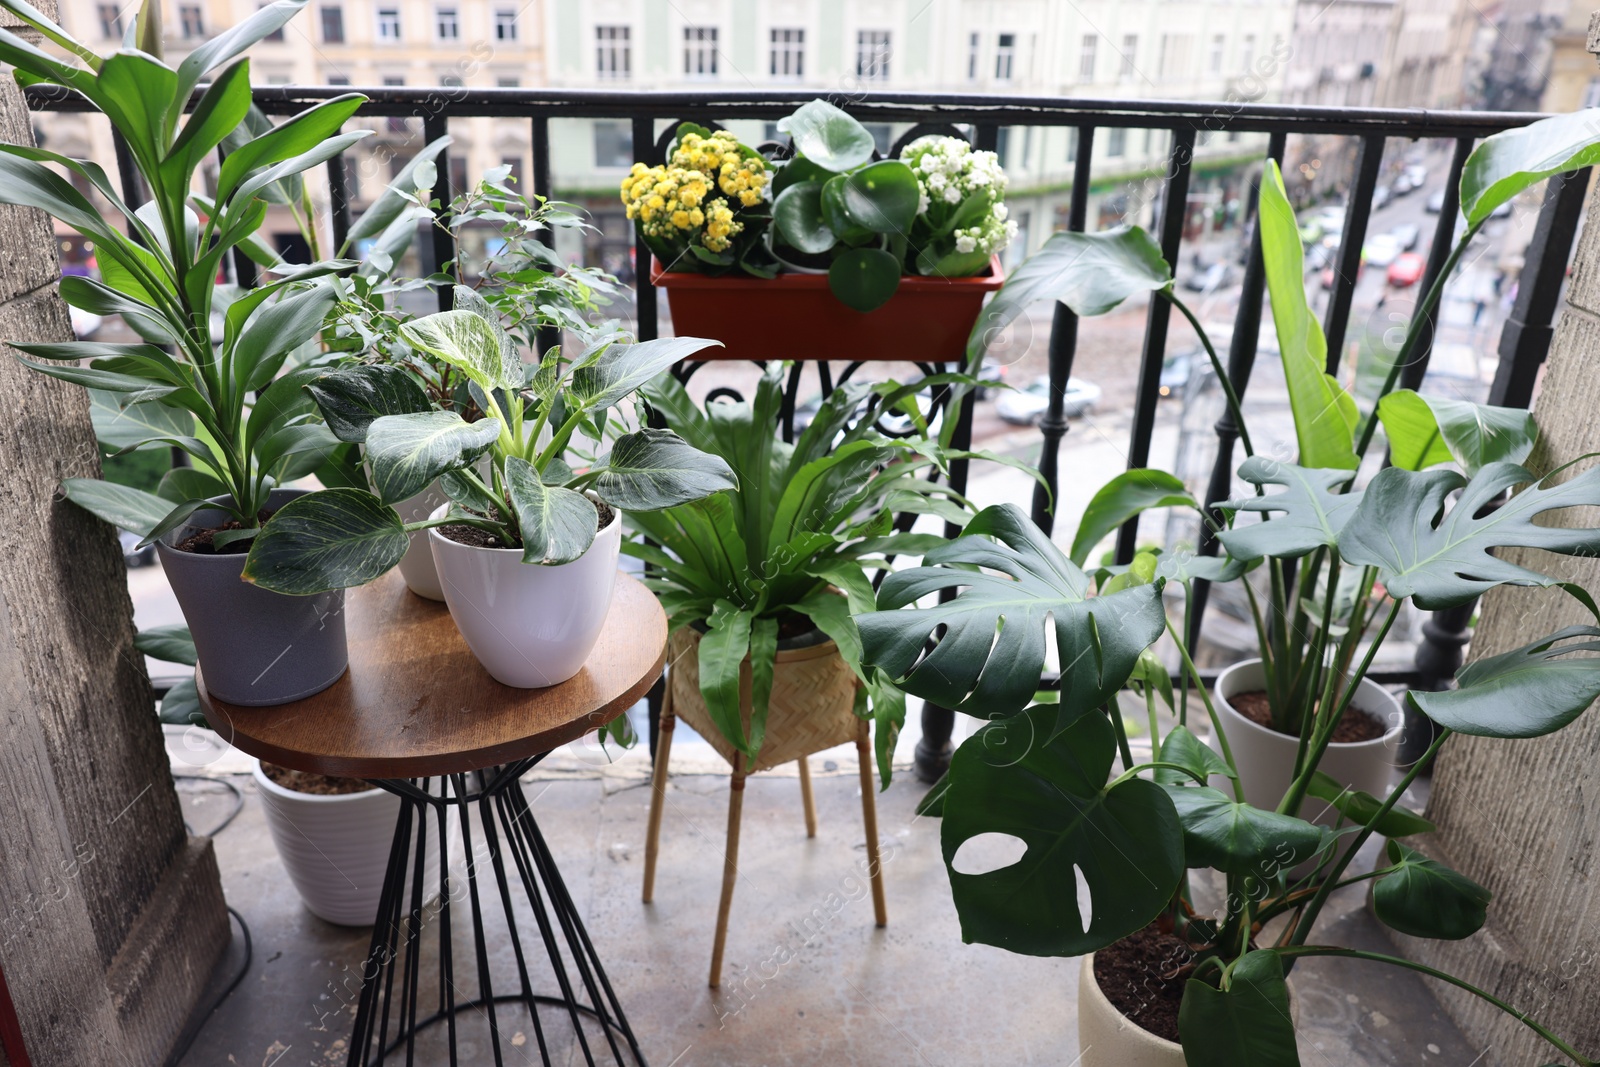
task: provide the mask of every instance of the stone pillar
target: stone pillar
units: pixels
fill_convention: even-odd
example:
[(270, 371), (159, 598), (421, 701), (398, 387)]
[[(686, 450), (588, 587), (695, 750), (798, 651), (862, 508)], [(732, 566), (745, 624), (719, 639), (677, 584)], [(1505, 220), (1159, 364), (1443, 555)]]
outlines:
[[(1441, 826), (1422, 846), (1494, 891), (1487, 927), (1460, 943), (1404, 939), (1411, 956), (1464, 978), (1537, 1018), (1590, 1057), (1600, 1057), (1600, 910), (1600, 709), (1593, 708), (1565, 731), (1539, 739), (1519, 741), (1455, 737), (1441, 752), (1428, 814)], [(1546, 471), (1600, 449), (1600, 198), (1593, 195), (1535, 411), (1543, 439), (1532, 466)], [(1471, 650), (1474, 658), (1500, 653), (1567, 625), (1595, 622), (1579, 604), (1559, 590), (1503, 589), (1486, 596)], [(1565, 1060), (1513, 1018), (1452, 987), (1436, 984), (1441, 999), (1466, 1033), (1507, 1067), (1531, 1067)], [(1504, 556), (1600, 591), (1600, 562), (1519, 549)], [(1594, 509), (1585, 514), (1557, 516), (1570, 525), (1595, 525)], [(1599, 12), (1590, 27), (1590, 51), (1600, 51)]]
[[(132, 611), (116, 532), (60, 497), (56, 487), (64, 477), (99, 475), (85, 390), (28, 371), (7, 350), (0, 365), (0, 673), (0, 961), (33, 1066), (159, 1065), (213, 978), (210, 972), (231, 937), (211, 841), (187, 835), (166, 758), (142, 658), (132, 647)], [(50, 222), (38, 212), (0, 206), (0, 340), (71, 340), (67, 309), (55, 291), (60, 269)], [(0, 139), (32, 144), (30, 116), (9, 73), (0, 80)]]

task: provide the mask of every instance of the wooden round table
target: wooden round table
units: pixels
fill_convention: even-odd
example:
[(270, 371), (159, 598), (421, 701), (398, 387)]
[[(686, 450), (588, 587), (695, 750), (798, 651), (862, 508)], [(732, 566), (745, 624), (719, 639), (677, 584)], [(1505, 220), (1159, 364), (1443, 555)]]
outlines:
[[(200, 703), (218, 736), (251, 755), (295, 770), (366, 779), (401, 798), (349, 1052), (350, 1067), (379, 1063), (403, 1045), (411, 1054), (418, 1032), (440, 1022), (448, 1028), (449, 1063), (457, 1064), (457, 1015), (486, 1016), (496, 1064), (502, 1064), (502, 1036), (494, 1005), (516, 1003), (526, 1008), (543, 1063), (551, 1063), (552, 1050), (538, 1011), (540, 1004), (566, 1010), (584, 1062), (646, 1063), (519, 784), (520, 776), (553, 749), (606, 725), (643, 696), (663, 670), (668, 625), (655, 597), (636, 580), (620, 573), (603, 631), (582, 672), (563, 684), (541, 689), (515, 689), (493, 680), (467, 647), (445, 606), (410, 594), (398, 573), (392, 572), (344, 598), (350, 668), (335, 685), (306, 699), (273, 707), (242, 707), (211, 699), (197, 669)], [(454, 974), (450, 931), (451, 905), (462, 893), (443, 861), (435, 898), (422, 885), (430, 831), (440, 856), (447, 857), (452, 807), (459, 817), (476, 960), (477, 997), (466, 997)], [(479, 884), (486, 879), (499, 890), (516, 965), (515, 993), (495, 994), (486, 943)], [(513, 911), (513, 884), (520, 884), (537, 924), (560, 995), (536, 995)], [(439, 990), (439, 1011), (418, 1017), (423, 928), (435, 923), (439, 931)], [(585, 1018), (597, 1023), (603, 1042), (586, 1035)]]

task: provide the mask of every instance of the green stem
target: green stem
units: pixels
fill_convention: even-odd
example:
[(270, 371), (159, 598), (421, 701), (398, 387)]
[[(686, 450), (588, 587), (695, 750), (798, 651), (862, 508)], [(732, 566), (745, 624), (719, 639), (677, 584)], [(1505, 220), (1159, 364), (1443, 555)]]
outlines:
[(1224, 730), (1210, 698), (1188, 651), (1183, 642), (1174, 631), (1171, 623), (1168, 619), (1165, 624), (1167, 632), (1171, 635), (1179, 651), (1183, 666), (1198, 692), (1212, 725), (1213, 732), (1221, 748), (1223, 757), (1233, 775), (1232, 786), (1237, 800), (1243, 802), (1244, 798), (1236, 764)]
[(1200, 784), (1205, 786), (1206, 782), (1205, 777), (1182, 765), (1164, 761), (1154, 761), (1132, 766), (1106, 786), (1108, 790), (1136, 776), (1142, 771), (1152, 769), (1168, 769), (1180, 771)]
[(1111, 721), (1117, 740), (1119, 750), (1126, 773), (1131, 773), (1134, 763), (1125, 727), (1119, 707), (1114, 696), (1112, 701), (1107, 703), (1103, 709)]
[(1487, 992), (1457, 977), (1420, 963), (1389, 955), (1333, 946), (1297, 945), (1277, 950), (1279, 956), (1333, 956), (1379, 962), (1415, 971), (1451, 984), (1493, 1005), (1515, 1018), (1561, 1052), (1574, 1060), (1582, 1067), (1596, 1067), (1596, 1060), (1581, 1054), (1569, 1044), (1527, 1014)]
[(1210, 361), (1225, 394), (1227, 405), (1238, 428), (1240, 442), (1247, 456), (1254, 456), (1254, 451), (1242, 412), (1241, 403), (1228, 374), (1202, 325), (1185, 303), (1177, 297), (1170, 284), (1159, 292), (1182, 313), (1194, 329)]

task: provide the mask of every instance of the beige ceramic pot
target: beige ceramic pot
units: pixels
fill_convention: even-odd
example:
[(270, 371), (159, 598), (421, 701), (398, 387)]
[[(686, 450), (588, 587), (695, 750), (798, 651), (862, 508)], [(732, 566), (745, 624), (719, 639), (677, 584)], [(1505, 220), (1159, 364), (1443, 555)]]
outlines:
[(1078, 1025), (1080, 1057), (1076, 1067), (1185, 1067), (1185, 1058), (1181, 1045), (1152, 1035), (1124, 1016), (1100, 990), (1093, 969), (1094, 954), (1083, 956), (1078, 988)]

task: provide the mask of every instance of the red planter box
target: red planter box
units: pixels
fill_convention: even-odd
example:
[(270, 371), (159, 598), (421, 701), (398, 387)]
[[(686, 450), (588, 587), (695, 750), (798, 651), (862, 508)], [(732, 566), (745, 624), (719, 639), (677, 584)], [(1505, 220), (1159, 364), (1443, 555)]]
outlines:
[(1001, 287), (1005, 276), (998, 257), (992, 257), (989, 275), (957, 279), (905, 276), (889, 302), (870, 313), (856, 312), (833, 296), (825, 274), (785, 273), (767, 281), (738, 274), (714, 277), (688, 272), (666, 272), (652, 256), (650, 283), (668, 291), (674, 334), (720, 339), (726, 347), (698, 353), (696, 359), (781, 360), (885, 360), (948, 363), (963, 361), (968, 336), (987, 294)]

